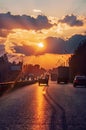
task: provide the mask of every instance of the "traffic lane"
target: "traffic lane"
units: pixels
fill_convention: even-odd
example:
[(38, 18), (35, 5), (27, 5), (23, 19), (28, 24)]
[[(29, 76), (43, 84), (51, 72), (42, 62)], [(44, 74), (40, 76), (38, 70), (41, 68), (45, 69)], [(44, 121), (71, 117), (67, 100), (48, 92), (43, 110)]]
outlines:
[(50, 89), (48, 91), (51, 97), (53, 98), (54, 102), (55, 102), (61, 106), (63, 109), (64, 107), (66, 118), (68, 130), (85, 130), (86, 128), (86, 108), (85, 110), (86, 106), (86, 88), (81, 87), (79, 88), (74, 88), (72, 84), (58, 84), (55, 82), (50, 82)]
[(28, 86), (20, 89), (9, 94), (10, 95), (5, 95), (4, 97), (0, 98), (0, 130), (37, 130), (35, 129), (42, 130), (46, 130), (50, 129), (50, 125), (51, 121), (50, 122), (51, 116), (53, 111), (48, 103), (45, 99), (44, 95), (43, 94), (43, 86), (39, 87), (38, 88), (38, 84), (36, 84), (34, 85)]
[(50, 99), (48, 101), (52, 108), (53, 108), (55, 115), (54, 120), (55, 118), (55, 122), (54, 125), (55, 123), (55, 128), (57, 128), (57, 129), (54, 130), (57, 130), (59, 128), (57, 127), (60, 126), (60, 129), (64, 130), (68, 130), (68, 128), (66, 118), (65, 110), (59, 103), (58, 104), (56, 100), (54, 100), (54, 97), (53, 99), (48, 90), (50, 89), (47, 89), (46, 94), (47, 92), (47, 97)]

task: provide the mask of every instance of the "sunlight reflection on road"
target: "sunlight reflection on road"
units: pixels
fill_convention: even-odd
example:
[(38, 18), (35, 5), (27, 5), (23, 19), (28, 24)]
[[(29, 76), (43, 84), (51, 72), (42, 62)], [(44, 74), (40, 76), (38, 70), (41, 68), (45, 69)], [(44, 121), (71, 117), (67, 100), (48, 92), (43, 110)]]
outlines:
[(44, 94), (45, 96), (47, 88), (45, 85), (42, 90), (42, 94)]
[(46, 103), (44, 98), (44, 94), (46, 94), (46, 88), (47, 87), (43, 86), (38, 87), (37, 85), (36, 96), (36, 100), (35, 113), (36, 119), (33, 124), (33, 125), (32, 129), (33, 128), (32, 130), (37, 130), (35, 129), (40, 130), (48, 130), (49, 128), (48, 127), (49, 121), (48, 117), (48, 113), (46, 109)]

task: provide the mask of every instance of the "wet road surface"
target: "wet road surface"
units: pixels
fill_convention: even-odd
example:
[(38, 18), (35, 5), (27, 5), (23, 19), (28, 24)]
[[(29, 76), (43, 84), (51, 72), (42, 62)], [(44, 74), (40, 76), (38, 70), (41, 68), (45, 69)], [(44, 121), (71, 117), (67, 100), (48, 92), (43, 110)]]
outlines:
[(17, 90), (11, 93), (7, 94), (0, 98), (0, 130), (46, 130), (85, 130), (86, 128), (86, 109), (85, 111), (86, 105), (86, 88), (72, 88), (74, 87), (70, 84), (66, 85), (61, 84), (61, 85), (56, 84), (56, 82), (50, 82), (48, 87), (46, 86), (40, 85), (42, 86), (38, 86), (38, 84), (31, 85)]

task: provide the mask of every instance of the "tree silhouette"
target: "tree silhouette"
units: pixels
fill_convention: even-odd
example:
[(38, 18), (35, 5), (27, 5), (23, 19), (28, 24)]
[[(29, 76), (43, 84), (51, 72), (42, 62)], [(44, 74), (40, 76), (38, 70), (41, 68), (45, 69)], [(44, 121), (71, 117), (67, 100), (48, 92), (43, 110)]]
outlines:
[(70, 77), (72, 81), (75, 75), (86, 75), (86, 40), (84, 40), (79, 46), (77, 49), (77, 51), (76, 49), (73, 55), (72, 55), (69, 61), (70, 73)]

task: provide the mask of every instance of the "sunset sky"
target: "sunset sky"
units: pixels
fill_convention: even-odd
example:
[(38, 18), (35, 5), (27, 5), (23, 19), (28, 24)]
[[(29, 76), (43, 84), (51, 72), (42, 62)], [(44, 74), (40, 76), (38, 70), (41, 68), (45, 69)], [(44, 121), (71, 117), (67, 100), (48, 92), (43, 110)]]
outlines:
[(64, 64), (67, 65), (68, 59), (70, 56), (81, 42), (85, 39), (86, 39), (86, 0), (43, 0), (0, 0), (0, 55), (2, 55), (5, 53), (7, 53), (9, 57), (10, 61), (17, 60), (15, 61), (22, 60), (23, 60), (25, 64), (28, 63), (35, 64), (39, 64), (43, 67), (48, 68), (56, 67), (56, 66)]

